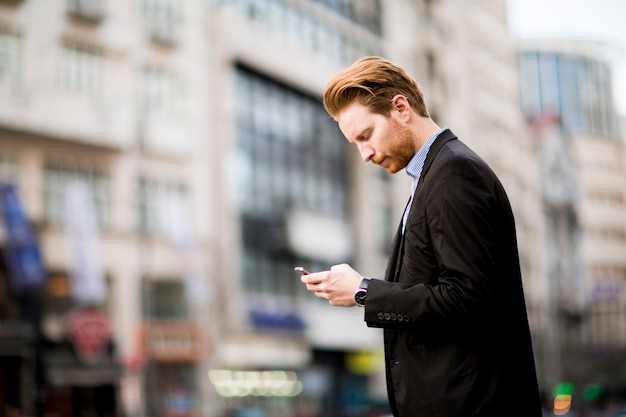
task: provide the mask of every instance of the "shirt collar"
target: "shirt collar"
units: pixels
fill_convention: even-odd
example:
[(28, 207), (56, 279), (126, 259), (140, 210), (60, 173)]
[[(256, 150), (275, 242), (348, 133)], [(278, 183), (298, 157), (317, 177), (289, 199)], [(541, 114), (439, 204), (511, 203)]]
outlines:
[(427, 156), (431, 146), (440, 133), (448, 128), (442, 128), (431, 136), (412, 158), (407, 165), (406, 170), (407, 174), (412, 178), (415, 183), (419, 179), (422, 170)]

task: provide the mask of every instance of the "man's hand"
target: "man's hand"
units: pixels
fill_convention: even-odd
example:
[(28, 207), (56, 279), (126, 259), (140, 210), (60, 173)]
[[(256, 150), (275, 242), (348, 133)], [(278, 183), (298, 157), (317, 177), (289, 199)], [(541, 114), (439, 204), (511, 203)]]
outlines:
[(301, 280), (306, 286), (307, 290), (314, 293), (316, 297), (327, 299), (331, 305), (335, 306), (350, 307), (356, 305), (354, 295), (363, 278), (360, 274), (353, 269), (347, 264), (333, 265), (330, 270), (301, 275)]

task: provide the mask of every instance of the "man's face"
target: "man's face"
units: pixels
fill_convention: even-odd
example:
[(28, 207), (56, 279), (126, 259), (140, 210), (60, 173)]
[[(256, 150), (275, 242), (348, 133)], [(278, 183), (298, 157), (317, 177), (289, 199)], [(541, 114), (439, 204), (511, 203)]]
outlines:
[(384, 168), (391, 174), (398, 172), (405, 167), (417, 151), (410, 128), (400, 117), (396, 110), (392, 110), (390, 117), (371, 112), (368, 108), (358, 103), (353, 103), (344, 109), (337, 118), (338, 126), (348, 141), (356, 145), (364, 162), (371, 162)]

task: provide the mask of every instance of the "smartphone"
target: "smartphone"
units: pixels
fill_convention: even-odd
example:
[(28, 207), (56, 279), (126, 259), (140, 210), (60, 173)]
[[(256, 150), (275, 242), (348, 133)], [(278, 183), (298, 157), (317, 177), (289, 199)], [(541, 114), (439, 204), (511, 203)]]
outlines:
[(298, 272), (299, 272), (304, 275), (310, 274), (311, 272), (300, 266), (298, 266), (293, 269)]

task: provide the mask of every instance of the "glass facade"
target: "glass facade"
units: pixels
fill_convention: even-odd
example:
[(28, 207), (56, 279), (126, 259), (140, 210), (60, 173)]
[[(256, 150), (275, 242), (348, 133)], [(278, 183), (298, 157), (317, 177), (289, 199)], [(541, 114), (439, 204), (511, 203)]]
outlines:
[(294, 276), (293, 267), (302, 262), (312, 269), (315, 265), (316, 259), (301, 260), (291, 253), (286, 240), (286, 216), (291, 209), (300, 209), (345, 221), (348, 211), (347, 145), (336, 124), (326, 113), (321, 103), (240, 66), (236, 73), (237, 94), (239, 106), (237, 114), (239, 165), (237, 169), (241, 179), (240, 205), (243, 231), (245, 288), (253, 292), (294, 297), (301, 286)]
[(534, 119), (543, 114), (550, 112), (560, 115), (564, 128), (573, 133), (582, 134), (597, 134), (618, 137), (618, 124), (613, 99), (610, 71), (607, 64), (584, 56), (557, 52), (533, 51), (525, 51), (518, 54), (517, 58), (520, 80), (520, 97), (523, 109), (528, 119)]
[(44, 197), (45, 219), (52, 224), (64, 225), (65, 211), (66, 186), (73, 180), (79, 180), (84, 181), (90, 186), (94, 201), (94, 205), (96, 212), (96, 219), (100, 228), (108, 228), (110, 223), (110, 181), (108, 176), (101, 173), (69, 167), (62, 164), (48, 163), (45, 168), (45, 186)]

